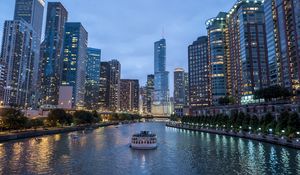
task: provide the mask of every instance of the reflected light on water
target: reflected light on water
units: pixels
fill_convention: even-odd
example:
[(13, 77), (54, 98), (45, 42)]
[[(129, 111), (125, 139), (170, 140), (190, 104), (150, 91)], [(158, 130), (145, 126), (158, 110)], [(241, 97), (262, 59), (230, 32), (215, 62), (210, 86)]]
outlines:
[[(0, 145), (0, 173), (5, 175), (14, 174), (30, 175), (33, 174), (103, 174), (122, 175), (129, 174), (133, 175), (150, 174), (177, 174), (181, 175), (200, 174), (281, 174), (300, 174), (300, 151), (260, 142), (243, 139), (200, 132), (194, 132), (165, 127), (163, 123), (141, 123), (133, 125), (123, 125), (118, 128), (113, 127), (101, 128), (94, 131), (85, 133), (77, 132), (71, 133), (79, 136), (79, 141), (74, 142), (68, 134), (60, 134), (51, 136), (39, 137), (42, 139), (26, 139), (18, 141), (8, 142)], [(145, 151), (133, 150), (128, 147), (131, 135), (136, 132), (143, 130), (150, 130), (156, 133), (158, 137), (158, 148), (155, 150)]]

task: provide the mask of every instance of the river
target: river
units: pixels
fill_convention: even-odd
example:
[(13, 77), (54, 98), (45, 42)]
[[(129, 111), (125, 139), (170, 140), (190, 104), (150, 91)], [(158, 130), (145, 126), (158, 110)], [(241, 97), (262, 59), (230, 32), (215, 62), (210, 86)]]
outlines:
[[(24, 175), (31, 174), (78, 174), (91, 175), (95, 174), (112, 175), (139, 175), (143, 174), (150, 175), (171, 175), (208, 174), (257, 174), (261, 175), (266, 174), (300, 174), (300, 150), (293, 149), (255, 141), (212, 134), (188, 131), (165, 127), (165, 123), (135, 123), (137, 124), (123, 125), (118, 127), (112, 126), (97, 129), (86, 133), (80, 132), (72, 133), (79, 135), (80, 139), (78, 142), (73, 142), (68, 133), (42, 137), (38, 140), (34, 139), (26, 139), (4, 143), (0, 145), (0, 174), (6, 175), (15, 174), (20, 174)], [(129, 141), (132, 134), (141, 130), (151, 130), (157, 134), (159, 146), (156, 150), (141, 151), (137, 150), (133, 150), (129, 148)]]

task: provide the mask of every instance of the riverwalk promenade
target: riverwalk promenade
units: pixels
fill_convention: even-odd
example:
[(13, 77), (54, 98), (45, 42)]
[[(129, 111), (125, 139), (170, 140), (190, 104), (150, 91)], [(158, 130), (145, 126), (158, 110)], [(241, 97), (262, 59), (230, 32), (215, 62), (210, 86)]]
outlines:
[(29, 138), (38, 137), (42, 136), (49, 135), (64, 133), (70, 132), (79, 131), (87, 129), (95, 129), (100, 127), (104, 127), (112, 125), (117, 125), (120, 123), (116, 122), (110, 122), (106, 123), (102, 123), (90, 125), (78, 126), (74, 126), (58, 128), (40, 128), (36, 130), (28, 130), (16, 132), (17, 131), (11, 132), (0, 133), (0, 143), (5, 142), (12, 140), (15, 140)]
[(193, 131), (196, 131), (210, 133), (214, 134), (223, 135), (242, 138), (255, 140), (283, 146), (286, 146), (291, 148), (300, 149), (300, 138), (288, 139), (290, 138), (268, 134), (268, 135), (261, 133), (241, 132), (236, 132), (231, 130), (221, 129), (213, 129), (208, 127), (204, 127), (196, 125), (178, 123), (172, 122), (170, 122), (165, 125), (168, 127)]

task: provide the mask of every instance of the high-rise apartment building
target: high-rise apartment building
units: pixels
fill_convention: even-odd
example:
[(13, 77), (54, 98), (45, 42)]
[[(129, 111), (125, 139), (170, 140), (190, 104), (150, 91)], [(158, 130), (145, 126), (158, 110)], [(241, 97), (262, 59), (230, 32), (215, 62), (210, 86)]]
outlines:
[(192, 115), (197, 115), (197, 110), (201, 108), (207, 107), (211, 105), (211, 94), (210, 79), (209, 75), (210, 73), (209, 69), (210, 69), (209, 63), (208, 52), (208, 37), (206, 36), (201, 36), (188, 47), (188, 56), (189, 78), (189, 101)]
[(101, 62), (100, 75), (100, 101), (99, 106), (101, 111), (110, 111), (115, 112), (119, 110), (120, 108), (120, 83), (121, 65), (118, 60), (112, 60), (108, 62)]
[[(32, 29), (35, 33), (36, 34), (32, 36), (32, 40), (33, 42), (31, 47), (33, 51), (34, 50), (35, 50), (34, 61), (33, 74), (33, 78), (31, 84), (35, 90), (37, 88), (38, 78), (38, 74), (40, 59), (40, 48), (41, 38), (43, 19), (44, 8), (45, 4), (45, 0), (16, 0), (15, 7), (14, 16), (14, 20), (22, 20), (28, 23), (32, 28)], [(32, 98), (35, 98), (33, 102), (31, 103), (37, 103), (38, 94), (36, 90), (33, 94)]]
[(131, 112), (138, 113), (139, 111), (139, 81), (137, 80), (121, 79), (120, 82), (120, 90), (121, 88), (120, 95), (120, 111), (123, 112)]
[(227, 77), (226, 79), (227, 74), (226, 70), (227, 64), (226, 66), (228, 55), (228, 35), (227, 37), (228, 32), (228, 28), (226, 18), (227, 13), (221, 12), (215, 18), (209, 19), (206, 23), (208, 35), (208, 48), (209, 64), (211, 83), (211, 91), (212, 105), (218, 105), (218, 102), (221, 97), (225, 97), (227, 94)]
[(63, 46), (63, 41), (65, 24), (68, 18), (68, 12), (60, 2), (49, 2), (48, 5), (46, 22), (45, 37), (44, 41), (41, 45), (41, 53), (40, 76), (40, 87), (41, 85), (40, 91), (41, 95), (40, 100), (42, 105), (58, 105), (59, 88), (60, 84), (62, 69), (63, 58), (61, 54)]
[(152, 107), (154, 95), (154, 75), (152, 74), (147, 76), (146, 91), (146, 102), (147, 114), (151, 114), (152, 112)]
[(121, 69), (121, 65), (119, 61), (117, 60), (112, 60), (109, 62), (111, 67), (110, 78), (110, 110), (116, 112), (114, 111), (118, 111), (120, 108), (120, 85)]
[(174, 100), (174, 113), (179, 116), (182, 116), (183, 114), (183, 109), (186, 104), (186, 87), (185, 74), (184, 69), (180, 68), (176, 68), (174, 71), (174, 92), (173, 96)]
[(33, 39), (36, 34), (31, 25), (23, 20), (14, 20), (12, 21), (5, 21), (4, 27), (2, 47), (1, 54), (1, 62), (5, 68), (4, 89), (4, 105), (8, 106), (9, 105), (18, 106), (24, 108), (30, 107), (32, 103), (33, 86), (32, 85), (33, 77), (34, 61), (34, 57), (36, 53), (36, 49), (33, 48)]
[(255, 91), (269, 86), (268, 54), (267, 47), (265, 24), (263, 1), (261, 0), (239, 0), (229, 12), (227, 16), (229, 44), (229, 55), (227, 71), (230, 85), (229, 93), (234, 97), (236, 103), (240, 104), (253, 103), (253, 95)]
[(264, 11), (265, 15), (267, 36), (268, 46), (268, 54), (270, 81), (271, 85), (279, 85), (283, 87), (288, 88), (294, 94), (299, 91), (300, 85), (300, 23), (300, 0), (265, 0), (264, 5)]
[(62, 54), (63, 62), (62, 67), (62, 71), (61, 86), (69, 86), (73, 88), (72, 92), (73, 96), (72, 101), (72, 106), (78, 108), (82, 108), (84, 105), (85, 88), (86, 72), (87, 49), (88, 33), (80, 23), (74, 22), (67, 22), (65, 25), (64, 37)]
[(101, 62), (100, 71), (100, 81), (99, 101), (99, 107), (100, 111), (104, 112), (105, 111), (109, 111), (110, 109), (109, 96), (110, 98), (110, 82), (111, 76), (110, 71), (111, 73), (111, 67), (109, 62)]

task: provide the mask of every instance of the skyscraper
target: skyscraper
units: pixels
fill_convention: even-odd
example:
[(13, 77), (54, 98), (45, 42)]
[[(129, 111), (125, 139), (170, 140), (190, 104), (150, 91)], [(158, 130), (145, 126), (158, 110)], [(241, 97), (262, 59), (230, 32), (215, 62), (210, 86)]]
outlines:
[(225, 97), (227, 94), (227, 84), (226, 80), (227, 80), (226, 76), (227, 74), (226, 70), (227, 64), (226, 66), (228, 55), (228, 38), (227, 34), (228, 30), (226, 19), (227, 12), (220, 12), (216, 17), (208, 20), (206, 24), (207, 28), (208, 36), (208, 52), (210, 69), (211, 85), (211, 95), (213, 105), (217, 105), (218, 101), (221, 97)]
[(180, 68), (176, 68), (174, 72), (174, 107), (174, 111), (176, 115), (181, 116), (183, 115), (183, 108), (186, 104), (185, 99), (185, 74), (184, 69)]
[(69, 86), (73, 88), (72, 92), (73, 96), (72, 101), (72, 106), (75, 107), (80, 108), (84, 106), (85, 85), (86, 75), (86, 71), (87, 49), (88, 33), (81, 24), (82, 23), (67, 22), (65, 25), (64, 38), (62, 56), (63, 57), (62, 72), (61, 86)]
[(99, 106), (101, 111), (110, 111), (115, 112), (119, 110), (120, 108), (120, 83), (121, 65), (118, 60), (112, 60), (108, 62), (101, 62), (101, 66), (100, 71), (101, 69), (100, 78), (100, 102)]
[(138, 113), (139, 111), (139, 81), (137, 80), (121, 79), (120, 84), (121, 89), (123, 89), (120, 92), (120, 111), (125, 112), (131, 112)]
[[(15, 7), (14, 16), (14, 20), (23, 20), (33, 27), (32, 28), (32, 29), (35, 33), (36, 34), (31, 37), (33, 37), (32, 42), (33, 40), (32, 46), (32, 50), (35, 50), (34, 61), (33, 78), (31, 84), (35, 89), (37, 88), (38, 76), (39, 65), (40, 59), (40, 48), (41, 38), (43, 19), (43, 15), (45, 3), (45, 0), (16, 0)], [(34, 98), (37, 98), (36, 95), (34, 92)], [(37, 99), (34, 99), (34, 103), (36, 103)]]
[(185, 85), (184, 83), (185, 89), (185, 106), (188, 107), (189, 107), (189, 99), (190, 101), (189, 96), (189, 74), (190, 73), (186, 72), (184, 74), (185, 78), (184, 81)]
[(33, 93), (33, 86), (31, 86), (33, 78), (34, 57), (37, 51), (33, 47), (33, 39), (36, 34), (31, 25), (26, 22), (22, 20), (15, 20), (11, 21), (5, 21), (4, 27), (2, 47), (1, 55), (2, 61), (0, 61), (4, 64), (5, 70), (6, 75), (4, 83), (4, 105), (14, 105), (26, 108), (31, 106), (31, 97)]
[(40, 82), (41, 86), (40, 90), (41, 94), (41, 105), (47, 104), (54, 105), (58, 105), (58, 98), (60, 82), (62, 67), (61, 68), (63, 58), (61, 54), (63, 46), (63, 39), (65, 24), (67, 21), (68, 13), (62, 4), (58, 2), (49, 2), (48, 4), (46, 24), (45, 38), (41, 46), (41, 54), (40, 77)]
[(154, 43), (154, 94), (153, 109), (152, 113), (155, 115), (170, 115), (169, 100), (169, 80), (168, 75), (169, 77), (169, 72), (166, 71), (166, 39), (162, 39)]
[(192, 114), (197, 116), (197, 110), (211, 105), (211, 91), (209, 74), (209, 70), (210, 66), (209, 67), (208, 48), (208, 37), (206, 36), (202, 36), (197, 39), (197, 40), (193, 42), (193, 44), (188, 47), (188, 56), (189, 78), (189, 95), (190, 101), (189, 101)]
[[(6, 75), (5, 64), (1, 62), (0, 62), (0, 106), (3, 106), (4, 104), (4, 90), (6, 78), (5, 80), (6, 77)], [(1, 61), (2, 61), (1, 57), (0, 60)]]
[(119, 110), (120, 108), (120, 85), (121, 69), (121, 65), (119, 61), (117, 60), (112, 60), (109, 62), (111, 67), (110, 78), (111, 78), (110, 81), (110, 110), (114, 112)]
[(255, 91), (269, 86), (269, 77), (267, 49), (266, 35), (264, 13), (263, 0), (242, 0), (237, 2), (229, 12), (228, 17), (229, 51), (229, 63), (228, 72), (231, 85), (230, 93), (234, 98), (236, 103), (243, 104), (254, 102), (253, 95)]
[(111, 76), (110, 71), (111, 73), (111, 67), (109, 62), (101, 62), (100, 71), (100, 86), (99, 103), (99, 107), (100, 111), (104, 112), (105, 111), (109, 111), (110, 109), (109, 96), (110, 98), (110, 82)]
[(146, 105), (147, 110), (146, 110), (148, 114), (151, 114), (152, 112), (152, 107), (154, 95), (154, 75), (152, 74), (147, 76), (146, 92)]
[(268, 51), (270, 79), (271, 85), (279, 85), (283, 87), (288, 88), (294, 94), (299, 91), (300, 85), (300, 31), (300, 0), (265, 0), (264, 5), (264, 10), (266, 18), (266, 26), (268, 46)]
[(14, 16), (14, 20), (23, 20), (25, 21), (32, 26), (34, 31), (36, 32), (40, 39), (40, 36), (41, 38), (43, 19), (43, 15), (45, 3), (45, 0), (16, 0), (15, 7)]
[(85, 104), (86, 108), (93, 110), (97, 110), (99, 106), (100, 80), (101, 57), (101, 49), (89, 48), (88, 49), (87, 51), (88, 57), (86, 65), (86, 83), (85, 88), (86, 92), (85, 97)]

